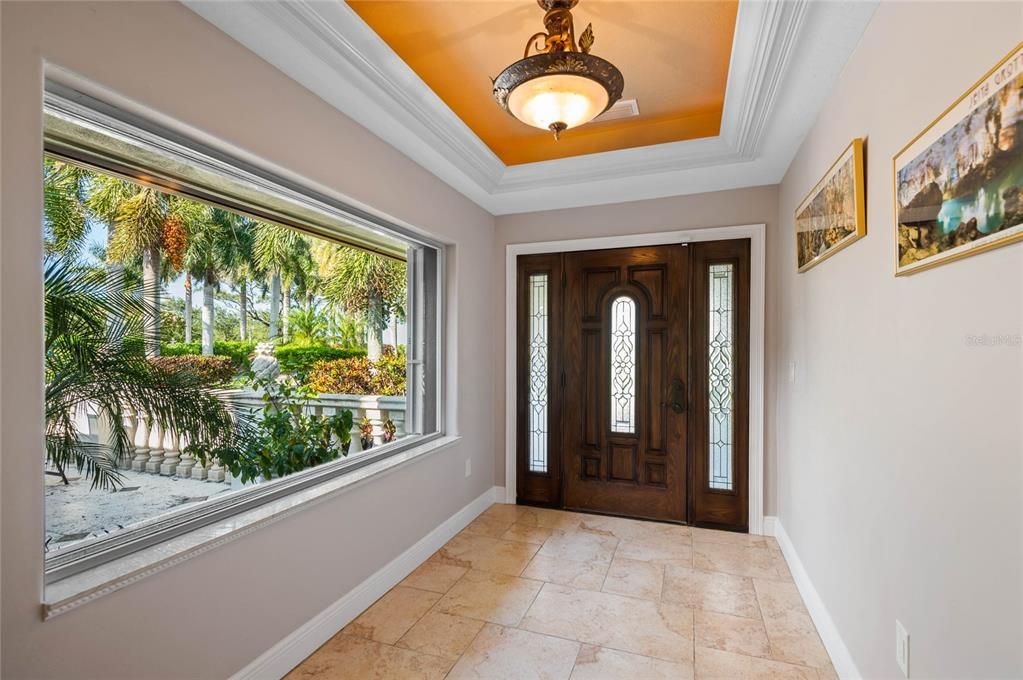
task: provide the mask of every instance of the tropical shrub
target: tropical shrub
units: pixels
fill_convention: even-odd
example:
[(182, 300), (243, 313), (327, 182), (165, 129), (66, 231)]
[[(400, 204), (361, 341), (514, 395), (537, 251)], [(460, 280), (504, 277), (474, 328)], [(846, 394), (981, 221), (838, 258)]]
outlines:
[(327, 416), (306, 413), (305, 408), (316, 395), (311, 389), (272, 380), (254, 380), (251, 388), (261, 391), (264, 406), (260, 414), (250, 417), (239, 417), (241, 433), (236, 444), (212, 452), (208, 457), (216, 457), (237, 477), (246, 482), (259, 478), (269, 479), (283, 476), (325, 463), (349, 454), (353, 416), (350, 410)]
[(173, 372), (188, 372), (196, 376), (205, 384), (212, 386), (222, 385), (231, 381), (237, 373), (230, 356), (205, 356), (183, 355), (180, 356), (165, 356), (150, 358), (150, 362), (166, 371)]
[(314, 365), (309, 374), (308, 385), (314, 390), (321, 393), (367, 395), (399, 396), (406, 394), (406, 363), (404, 354), (394, 354), (389, 356), (385, 355), (378, 362), (372, 362), (365, 357), (319, 362)]
[(362, 349), (345, 348), (322, 345), (291, 344), (276, 346), (274, 353), (279, 363), (282, 373), (295, 375), (299, 380), (303, 380), (308, 374), (310, 370), (316, 362), (362, 357), (366, 356), (366, 351)]
[[(257, 343), (244, 341), (214, 341), (214, 355), (229, 357), (236, 368), (245, 368), (248, 364), (250, 355), (254, 352)], [(200, 342), (185, 343), (165, 343), (161, 345), (161, 356), (198, 356), (202, 354)]]
[[(66, 484), (65, 470), (71, 465), (87, 474), (94, 487), (115, 488), (124, 482), (117, 467), (134, 453), (125, 423), (128, 412), (145, 418), (168, 430), (188, 433), (191, 446), (199, 451), (230, 447), (234, 429), (230, 411), (205, 382), (189, 371), (170, 371), (146, 359), (143, 350), (144, 317), (149, 304), (130, 286), (126, 286), (122, 275), (106, 273), (70, 263), (61, 257), (45, 260), (45, 354), (46, 458)], [(96, 409), (109, 425), (109, 438), (96, 442), (80, 437), (75, 416), (86, 404)]]

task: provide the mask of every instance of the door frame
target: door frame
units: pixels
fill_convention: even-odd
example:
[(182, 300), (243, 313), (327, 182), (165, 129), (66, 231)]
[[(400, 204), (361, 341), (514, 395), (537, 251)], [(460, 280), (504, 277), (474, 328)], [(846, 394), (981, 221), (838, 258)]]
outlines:
[(517, 351), (514, 330), (517, 326), (517, 257), (521, 255), (691, 243), (718, 240), (750, 239), (750, 346), (749, 369), (749, 457), (748, 465), (749, 497), (749, 534), (764, 535), (764, 436), (766, 247), (766, 224), (743, 225), (690, 229), (639, 234), (528, 243), (506, 245), (505, 285), (505, 496), (508, 503), (516, 503), (517, 475), (516, 460), (517, 444)]

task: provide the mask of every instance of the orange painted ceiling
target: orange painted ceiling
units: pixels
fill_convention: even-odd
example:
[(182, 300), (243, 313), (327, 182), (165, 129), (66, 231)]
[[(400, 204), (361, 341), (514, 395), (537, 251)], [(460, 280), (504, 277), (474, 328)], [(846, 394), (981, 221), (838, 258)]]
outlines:
[(591, 22), (596, 39), (591, 52), (614, 63), (625, 75), (624, 99), (637, 99), (639, 117), (591, 123), (566, 132), (557, 143), (550, 133), (526, 126), (499, 108), (491, 96), (490, 78), (521, 57), (528, 36), (542, 30), (543, 10), (532, 0), (348, 0), (348, 4), (507, 165), (512, 165), (717, 135), (719, 131), (735, 24), (737, 0), (692, 1), (688, 0), (582, 0), (573, 11), (577, 36)]

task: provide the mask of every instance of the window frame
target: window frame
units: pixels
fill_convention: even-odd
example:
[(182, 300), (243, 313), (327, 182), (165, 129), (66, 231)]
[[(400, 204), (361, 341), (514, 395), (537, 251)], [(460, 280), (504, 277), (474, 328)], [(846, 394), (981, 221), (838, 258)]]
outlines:
[[(255, 165), (236, 156), (55, 82), (45, 81), (43, 111), (126, 138), (144, 148), (155, 150), (177, 162), (197, 165), (223, 179), (318, 212), (328, 219), (366, 229), (407, 242), (408, 322), (406, 419), (407, 437), (349, 458), (343, 458), (248, 488), (233, 491), (193, 507), (161, 515), (107, 537), (97, 538), (44, 556), (44, 582), (45, 586), (209, 525), (325, 483), (379, 461), (442, 438), (446, 436), (445, 389), (446, 269), (447, 245), (420, 232), (398, 224)], [(46, 140), (45, 127), (42, 153), (84, 165), (109, 174), (133, 180), (132, 165), (95, 157)], [(156, 180), (157, 188), (239, 212), (254, 214), (251, 210), (218, 199), (193, 186), (164, 186)], [(346, 240), (288, 224), (314, 237), (348, 244)], [(135, 170), (150, 173), (155, 169), (136, 165)]]

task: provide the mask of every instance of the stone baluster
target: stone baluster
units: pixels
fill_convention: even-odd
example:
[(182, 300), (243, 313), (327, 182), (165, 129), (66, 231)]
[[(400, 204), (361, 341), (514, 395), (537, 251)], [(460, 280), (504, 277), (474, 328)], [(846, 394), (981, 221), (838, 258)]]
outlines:
[[(123, 416), (124, 427), (130, 447), (131, 455), (134, 456), (135, 450), (135, 439), (137, 432), (140, 418), (130, 409), (125, 409)], [(123, 460), (118, 461), (118, 467), (127, 470), (132, 468), (133, 458), (130, 457)]]
[(141, 472), (145, 470), (146, 463), (149, 458), (149, 447), (150, 429), (151, 421), (140, 414), (138, 420), (139, 425), (135, 439), (136, 444), (134, 457), (131, 464), (131, 469), (137, 472)]
[(218, 459), (214, 458), (211, 462), (208, 471), (207, 477), (208, 481), (217, 482), (222, 482), (226, 481), (227, 471)]
[(351, 433), (351, 438), (350, 455), (362, 452), (360, 423), (361, 419), (361, 413), (359, 409), (352, 409), (353, 417), (353, 421)]
[(174, 430), (168, 430), (164, 438), (164, 442), (165, 456), (159, 468), (159, 474), (166, 476), (170, 476), (176, 474), (176, 469), (180, 461), (179, 436)]
[(181, 451), (181, 457), (175, 471), (175, 475), (181, 478), (189, 478), (196, 463), (195, 456), (186, 450), (189, 444), (187, 434), (183, 433), (180, 436), (179, 450)]
[(162, 425), (157, 422), (153, 422), (150, 429), (149, 450), (149, 458), (145, 465), (145, 472), (153, 474), (158, 474), (164, 457), (163, 440), (164, 434)]
[(191, 478), (197, 480), (206, 480), (208, 475), (207, 463), (206, 465), (200, 460), (196, 458), (194, 465), (191, 470)]
[[(331, 406), (322, 406), (319, 410), (319, 414), (325, 419), (332, 417), (337, 411), (337, 409)], [(332, 446), (340, 448), (336, 436), (335, 438), (332, 434), (331, 441)]]
[(395, 431), (394, 436), (396, 440), (406, 436), (405, 425), (405, 410), (394, 410), (389, 412), (388, 415), (395, 427)]
[(372, 438), (375, 446), (381, 446), (384, 442), (384, 434), (383, 425), (385, 416), (385, 412), (377, 408), (373, 409), (366, 409), (365, 413), (372, 425)]

